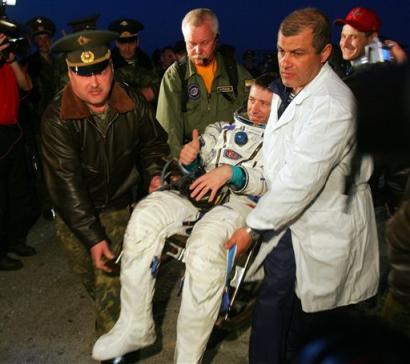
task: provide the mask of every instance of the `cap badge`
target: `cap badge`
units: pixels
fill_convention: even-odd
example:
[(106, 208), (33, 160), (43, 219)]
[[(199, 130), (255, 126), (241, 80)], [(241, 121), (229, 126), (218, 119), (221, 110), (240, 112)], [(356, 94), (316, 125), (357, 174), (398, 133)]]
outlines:
[(82, 52), (80, 57), (82, 62), (85, 63), (90, 63), (94, 61), (95, 57), (94, 53), (90, 51), (86, 51)]
[(83, 46), (88, 44), (91, 40), (92, 39), (83, 36), (79, 36), (81, 37), (78, 37), (77, 41), (79, 45)]
[(42, 23), (42, 19), (41, 18), (37, 18), (36, 21), (38, 23)]
[(124, 20), (119, 24), (122, 26), (127, 26), (128, 24), (129, 23), (125, 20)]
[(125, 31), (121, 33), (120, 37), (128, 37), (133, 35), (130, 33), (131, 32)]
[(354, 11), (352, 13), (354, 19), (359, 18), (361, 15), (361, 11), (358, 7), (357, 9), (354, 9)]

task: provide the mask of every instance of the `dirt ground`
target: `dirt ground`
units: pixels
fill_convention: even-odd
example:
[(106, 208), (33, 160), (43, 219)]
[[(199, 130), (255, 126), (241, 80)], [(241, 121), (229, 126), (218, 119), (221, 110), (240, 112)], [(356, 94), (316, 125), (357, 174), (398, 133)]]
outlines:
[[(22, 258), (25, 267), (20, 271), (8, 272), (0, 271), (0, 363), (43, 363), (85, 363), (96, 363), (90, 355), (94, 339), (94, 318), (92, 302), (74, 274), (70, 272), (61, 250), (56, 242), (53, 222), (40, 219), (30, 233), (28, 243), (37, 249), (38, 254), (32, 257)], [(176, 333), (175, 325), (179, 307), (180, 299), (177, 295), (177, 283), (182, 268), (177, 261), (172, 261), (163, 267), (166, 276), (175, 279), (158, 279), (154, 308), (158, 334), (157, 342), (151, 347), (143, 350), (136, 355), (135, 361), (148, 364), (172, 362)], [(203, 363), (239, 364), (247, 363), (247, 355), (249, 335), (249, 328), (232, 334), (207, 351)]]

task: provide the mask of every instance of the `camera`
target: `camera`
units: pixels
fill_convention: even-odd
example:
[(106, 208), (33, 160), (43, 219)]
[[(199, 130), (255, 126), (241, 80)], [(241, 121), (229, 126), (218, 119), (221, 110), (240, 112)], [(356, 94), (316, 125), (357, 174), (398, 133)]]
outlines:
[(1, 45), (9, 43), (9, 46), (1, 51), (0, 52), (0, 60), (4, 60), (8, 58), (9, 53), (13, 53), (17, 55), (22, 56), (26, 53), (29, 48), (29, 44), (26, 38), (22, 37), (19, 30), (17, 25), (10, 21), (5, 18), (0, 18), (0, 33), (6, 34), (7, 38)]
[(368, 45), (365, 48), (365, 57), (367, 58), (368, 62), (368, 63), (372, 63), (387, 62), (393, 61), (393, 58), (389, 47), (383, 43), (376, 37), (375, 37), (373, 41)]
[(0, 32), (6, 35), (8, 39), (1, 44), (9, 43), (9, 46), (1, 51), (0, 52), (0, 61), (7, 59), (10, 53), (14, 53), (21, 56), (25, 55), (25, 54), (29, 48), (29, 43), (25, 38), (21, 36), (18, 26), (7, 18), (6, 13), (6, 5), (16, 5), (16, 0), (0, 0)]
[(355, 68), (360, 66), (365, 65), (380, 63), (393, 62), (394, 60), (389, 46), (381, 42), (378, 37), (375, 37), (372, 42), (365, 46), (365, 51), (363, 56), (357, 60), (354, 61), (353, 66)]
[(15, 38), (9, 38), (4, 42), (0, 45), (9, 43), (9, 46), (0, 52), (0, 60), (8, 58), (10, 53), (21, 55), (25, 53), (27, 48), (28, 44), (27, 40), (23, 37), (19, 37)]

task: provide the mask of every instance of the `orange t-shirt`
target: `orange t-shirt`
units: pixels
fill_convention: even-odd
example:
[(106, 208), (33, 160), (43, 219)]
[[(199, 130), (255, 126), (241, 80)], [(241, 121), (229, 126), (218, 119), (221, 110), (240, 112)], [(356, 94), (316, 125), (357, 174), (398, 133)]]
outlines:
[(18, 115), (19, 105), (19, 92), (16, 78), (11, 66), (7, 64), (0, 65), (0, 125), (9, 125), (16, 124)]
[(199, 65), (195, 65), (197, 72), (202, 78), (205, 84), (208, 94), (212, 93), (211, 92), (213, 80), (214, 80), (217, 68), (217, 65), (216, 58), (213, 58), (213, 59), (210, 64), (209, 64), (205, 66)]

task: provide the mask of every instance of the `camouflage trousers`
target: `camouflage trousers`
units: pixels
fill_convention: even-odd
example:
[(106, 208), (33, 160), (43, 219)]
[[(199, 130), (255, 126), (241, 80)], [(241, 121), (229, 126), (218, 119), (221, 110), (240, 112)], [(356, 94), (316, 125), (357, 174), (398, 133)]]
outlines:
[(381, 318), (391, 326), (409, 338), (410, 338), (410, 308), (406, 305), (398, 301), (390, 291), (388, 291), (385, 298), (380, 314)]
[[(90, 296), (95, 301), (96, 319), (96, 335), (100, 336), (110, 330), (118, 319), (120, 311), (120, 281), (119, 274), (106, 273), (94, 267), (89, 250), (86, 246), (79, 241), (59, 216), (56, 217), (56, 232), (58, 241), (62, 244), (65, 255), (72, 270), (79, 275), (82, 283)], [(115, 256), (118, 256), (122, 248), (122, 244), (123, 238), (128, 221), (130, 217), (130, 210), (129, 207), (114, 211), (102, 212), (99, 217), (102, 225), (105, 228), (106, 234), (110, 243), (110, 247)]]

